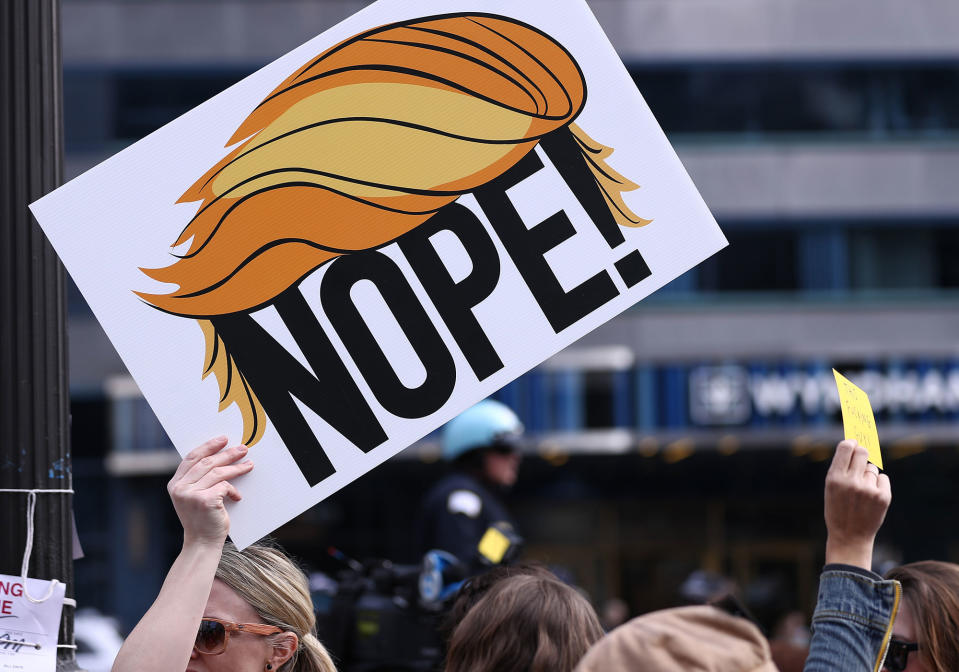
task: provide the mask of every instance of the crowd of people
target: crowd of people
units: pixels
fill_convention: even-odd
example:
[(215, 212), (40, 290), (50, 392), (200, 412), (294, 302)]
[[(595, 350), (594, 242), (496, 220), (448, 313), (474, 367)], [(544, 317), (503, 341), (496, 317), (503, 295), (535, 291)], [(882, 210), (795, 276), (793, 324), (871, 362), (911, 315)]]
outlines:
[[(226, 502), (242, 498), (231, 480), (254, 469), (244, 446), (228, 447), (226, 437), (206, 441), (185, 457), (167, 487), (183, 528), (183, 545), (153, 605), (128, 637), (113, 666), (114, 672), (186, 670), (190, 672), (335, 672), (335, 663), (318, 638), (307, 579), (297, 565), (273, 544), (256, 544), (239, 551), (226, 540), (230, 528)], [(466, 581), (448, 611), (446, 672), (615, 672), (619, 670), (747, 672), (780, 671), (767, 638), (734, 599), (651, 612), (607, 632), (586, 596), (538, 565), (500, 566)], [(851, 440), (839, 442), (825, 481), (826, 564), (822, 572), (804, 671), (956, 672), (959, 668), (959, 565), (932, 561), (903, 565), (882, 577), (871, 572), (874, 542), (891, 502), (891, 480), (867, 460), (867, 451)], [(462, 494), (455, 505), (470, 508)], [(457, 486), (474, 486), (460, 479)]]

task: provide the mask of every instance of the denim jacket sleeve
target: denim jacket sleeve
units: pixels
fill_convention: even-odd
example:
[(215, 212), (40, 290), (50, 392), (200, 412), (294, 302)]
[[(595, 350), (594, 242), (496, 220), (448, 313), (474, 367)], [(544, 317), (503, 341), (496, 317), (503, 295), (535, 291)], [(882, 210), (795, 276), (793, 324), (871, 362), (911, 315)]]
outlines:
[(884, 664), (886, 652), (901, 598), (901, 587), (898, 581), (884, 580), (877, 575), (860, 569), (841, 565), (827, 565), (821, 576), (817, 602), (812, 621), (812, 639), (804, 672), (879, 672)]

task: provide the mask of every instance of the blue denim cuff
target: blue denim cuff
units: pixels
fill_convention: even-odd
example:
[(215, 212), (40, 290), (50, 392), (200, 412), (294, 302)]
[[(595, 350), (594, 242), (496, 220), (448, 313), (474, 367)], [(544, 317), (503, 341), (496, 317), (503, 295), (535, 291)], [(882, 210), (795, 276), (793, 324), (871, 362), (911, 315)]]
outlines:
[(816, 609), (813, 618), (813, 624), (818, 620), (837, 618), (845, 620), (851, 620), (884, 633), (889, 630), (898, 610), (901, 593), (901, 588), (898, 581), (891, 580), (873, 579), (858, 572), (830, 570), (822, 572)]
[(855, 566), (839, 563), (829, 563), (823, 568), (823, 572), (834, 571), (846, 571), (858, 574), (877, 581), (881, 581), (882, 577), (878, 574), (870, 570)]
[(901, 586), (898, 581), (881, 579), (861, 571), (851, 571), (831, 566), (821, 574), (817, 605), (812, 620), (813, 636), (806, 672), (841, 669), (845, 671), (879, 672), (883, 665), (894, 622), (901, 599)]

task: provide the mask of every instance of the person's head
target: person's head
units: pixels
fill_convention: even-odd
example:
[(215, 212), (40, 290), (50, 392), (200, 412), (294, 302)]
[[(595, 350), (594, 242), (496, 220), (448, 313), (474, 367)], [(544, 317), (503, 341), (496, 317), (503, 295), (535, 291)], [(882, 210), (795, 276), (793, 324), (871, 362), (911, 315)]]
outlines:
[(508, 577), (527, 575), (559, 580), (553, 572), (541, 565), (530, 563), (521, 563), (516, 565), (497, 565), (482, 573), (472, 577), (465, 581), (457, 593), (444, 621), (441, 629), (445, 636), (448, 641), (456, 628), (467, 614), (490, 590), (495, 585)]
[(523, 432), (523, 425), (513, 411), (503, 404), (494, 400), (487, 399), (476, 404), (452, 420), (443, 428), (442, 443), (442, 453), (444, 460), (451, 462), (456, 468), (469, 472), (498, 487), (511, 487), (517, 479), (520, 459), (518, 442)]
[(769, 645), (757, 626), (745, 618), (733, 615), (713, 606), (690, 606), (652, 612), (633, 619), (609, 633), (587, 653), (576, 667), (574, 672), (630, 672), (637, 669), (646, 672), (685, 672), (689, 670), (721, 670), (725, 672), (779, 672), (772, 660)]
[[(211, 618), (226, 622), (225, 629), (220, 623), (203, 620), (187, 672), (335, 672), (335, 667), (315, 633), (315, 616), (305, 575), (281, 550), (268, 545), (253, 545), (241, 551), (228, 542), (224, 548), (204, 614), (204, 619)], [(255, 624), (267, 627), (234, 629), (232, 624)]]
[[(898, 580), (902, 586), (902, 602), (894, 625), (892, 641), (884, 668), (890, 672), (951, 672), (959, 668), (959, 565), (934, 561), (923, 561), (900, 566), (888, 572), (887, 578)], [(908, 651), (909, 647), (903, 644), (918, 644), (918, 651)]]
[(592, 644), (602, 637), (603, 632), (595, 612), (587, 600), (573, 588), (550, 576), (524, 574), (506, 577), (494, 584), (488, 591), (466, 614), (453, 632), (448, 651), (446, 672), (570, 672)]
[(629, 617), (629, 606), (623, 599), (614, 597), (605, 601), (600, 612), (601, 623), (606, 631), (611, 630), (626, 622)]

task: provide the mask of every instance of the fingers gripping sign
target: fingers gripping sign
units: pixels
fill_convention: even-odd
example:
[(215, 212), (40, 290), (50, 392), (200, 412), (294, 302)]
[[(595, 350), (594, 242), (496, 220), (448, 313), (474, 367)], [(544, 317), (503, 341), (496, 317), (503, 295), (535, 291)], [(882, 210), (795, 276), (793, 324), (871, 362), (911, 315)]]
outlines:
[(252, 470), (253, 462), (240, 460), (246, 456), (248, 449), (244, 444), (226, 449), (227, 437), (218, 437), (202, 444), (187, 455), (168, 484), (168, 491), (184, 530), (184, 540), (221, 545), (229, 532), (229, 519), (224, 500), (240, 501), (241, 496), (231, 480)]
[(839, 396), (846, 440), (853, 440), (865, 447), (868, 452), (868, 459), (880, 469), (883, 465), (877, 430), (873, 411), (867, 394), (860, 388), (833, 369)]
[(868, 451), (853, 440), (846, 440), (839, 443), (826, 478), (824, 507), (827, 530), (826, 562), (846, 564), (871, 569), (873, 546), (876, 534), (881, 526), (891, 502), (891, 485), (887, 475), (879, 473), (875, 465), (868, 462)]

